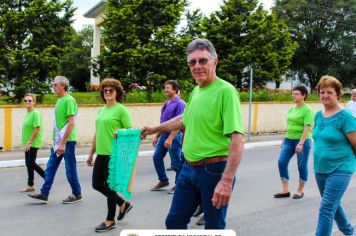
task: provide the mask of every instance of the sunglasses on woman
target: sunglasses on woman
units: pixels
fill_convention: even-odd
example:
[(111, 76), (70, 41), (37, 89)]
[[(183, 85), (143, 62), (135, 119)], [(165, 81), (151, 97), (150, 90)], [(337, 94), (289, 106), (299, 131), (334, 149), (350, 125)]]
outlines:
[(112, 88), (106, 88), (102, 91), (106, 94), (112, 94), (115, 90)]

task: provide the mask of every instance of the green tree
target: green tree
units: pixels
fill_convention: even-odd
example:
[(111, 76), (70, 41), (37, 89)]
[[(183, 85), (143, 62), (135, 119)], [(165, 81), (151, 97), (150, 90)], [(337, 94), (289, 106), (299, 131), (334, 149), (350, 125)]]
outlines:
[(93, 40), (93, 27), (90, 25), (85, 25), (81, 30), (77, 32), (72, 28), (72, 38), (69, 45), (66, 49), (65, 53), (61, 59), (60, 68), (60, 74), (65, 76), (69, 78), (71, 84), (76, 91), (87, 91), (87, 86), (90, 80), (91, 51)]
[(9, 88), (9, 92), (13, 92), (18, 100), (27, 92), (31, 92), (41, 94), (49, 87), (47, 82), (49, 78), (59, 71), (59, 59), (63, 54), (65, 49), (68, 44), (70, 35), (70, 26), (74, 11), (71, 0), (56, 1), (42, 0), (3, 0), (0, 4), (0, 82), (2, 86)]
[(183, 37), (189, 37), (190, 39), (194, 39), (202, 37), (203, 29), (203, 25), (202, 25), (204, 17), (200, 9), (198, 9), (191, 12), (192, 11), (187, 11), (185, 15), (186, 21), (186, 25), (181, 29), (180, 36)]
[(169, 79), (175, 79), (180, 80), (187, 76), (186, 59), (182, 58), (186, 44), (183, 48), (181, 41), (177, 38), (176, 28), (186, 5), (186, 0), (109, 0), (107, 3), (107, 8), (105, 21), (103, 25), (103, 40), (105, 45), (99, 58), (99, 73), (102, 78), (108, 76), (120, 79), (127, 90), (129, 83), (138, 83), (142, 86), (146, 86), (148, 91), (162, 88), (162, 81)]
[(224, 0), (220, 10), (211, 14), (209, 18), (205, 18), (203, 24), (204, 28), (203, 33), (215, 45), (220, 61), (218, 71), (219, 75), (233, 84), (237, 87), (242, 88), (241, 80), (243, 77), (242, 72), (245, 67), (252, 66), (254, 70), (254, 83), (255, 87), (262, 86), (268, 81), (274, 80), (279, 81), (281, 76), (288, 71), (293, 54), (297, 46), (291, 39), (290, 34), (286, 28), (286, 25), (273, 14), (271, 14), (264, 10), (261, 5), (258, 5), (258, 0)]
[(349, 85), (356, 80), (356, 75), (355, 71), (356, 65), (356, 51), (355, 47), (356, 43), (356, 0), (302, 0), (298, 1), (290, 0), (276, 0), (273, 10), (279, 17), (285, 21), (292, 33), (293, 39), (297, 41), (299, 45), (292, 62), (293, 69), (304, 72), (308, 77), (311, 87), (314, 88), (322, 75), (329, 74), (336, 75), (345, 85)]

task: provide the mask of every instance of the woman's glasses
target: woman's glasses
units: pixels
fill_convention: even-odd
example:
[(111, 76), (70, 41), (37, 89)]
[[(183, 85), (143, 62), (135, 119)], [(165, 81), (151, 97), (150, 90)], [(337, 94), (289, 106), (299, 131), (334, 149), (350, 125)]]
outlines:
[(112, 88), (106, 88), (102, 91), (106, 94), (112, 94), (115, 90)]

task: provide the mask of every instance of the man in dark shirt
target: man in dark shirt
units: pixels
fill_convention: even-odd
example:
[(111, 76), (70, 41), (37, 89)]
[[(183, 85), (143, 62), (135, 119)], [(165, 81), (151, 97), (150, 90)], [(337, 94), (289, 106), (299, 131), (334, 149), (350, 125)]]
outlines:
[[(165, 187), (169, 185), (169, 180), (166, 174), (163, 160), (168, 151), (171, 158), (172, 166), (177, 175), (178, 174), (182, 164), (181, 150), (182, 148), (182, 132), (179, 130), (168, 133), (157, 133), (153, 138), (153, 145), (155, 149), (153, 157), (154, 164), (159, 180), (159, 181), (150, 191), (158, 191)], [(178, 94), (179, 90), (179, 86), (176, 80), (169, 80), (165, 82), (164, 92), (167, 98), (162, 108), (161, 113), (160, 123), (165, 122), (177, 116), (182, 114), (185, 108), (185, 103), (180, 98)], [(173, 187), (168, 193), (174, 193), (174, 187)]]

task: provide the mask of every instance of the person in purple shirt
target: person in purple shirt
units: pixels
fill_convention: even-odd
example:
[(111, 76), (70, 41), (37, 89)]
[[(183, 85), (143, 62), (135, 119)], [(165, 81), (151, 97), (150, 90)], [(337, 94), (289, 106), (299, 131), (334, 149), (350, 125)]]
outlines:
[[(176, 173), (176, 180), (182, 165), (182, 156), (181, 152), (182, 148), (182, 131), (174, 131), (170, 133), (157, 133), (153, 138), (153, 145), (155, 149), (153, 156), (153, 160), (154, 164), (158, 177), (159, 181), (150, 191), (158, 191), (165, 187), (169, 185), (169, 180), (166, 174), (164, 163), (163, 160), (168, 151), (171, 158), (172, 167)], [(179, 86), (176, 80), (169, 80), (165, 82), (164, 92), (167, 98), (162, 108), (161, 113), (160, 123), (165, 122), (177, 116), (182, 114), (185, 108), (185, 104), (183, 100), (178, 96), (179, 90)], [(167, 192), (173, 194), (175, 187), (174, 187)]]

